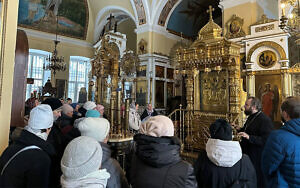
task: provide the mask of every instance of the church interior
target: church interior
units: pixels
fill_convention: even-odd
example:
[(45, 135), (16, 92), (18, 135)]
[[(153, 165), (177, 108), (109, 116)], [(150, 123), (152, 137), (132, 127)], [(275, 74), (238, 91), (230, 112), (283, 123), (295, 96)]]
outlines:
[[(241, 125), (245, 120), (243, 107), (247, 97), (254, 96), (261, 99), (264, 113), (270, 117), (275, 125), (281, 126), (280, 105), (287, 96), (300, 96), (300, 37), (299, 0), (215, 0), (209, 1), (199, 0), (49, 0), (1, 0), (1, 22), (0, 95), (0, 154), (8, 146), (10, 127), (24, 127), (25, 100), (33, 96), (41, 101), (48, 97), (63, 99), (69, 98), (76, 103), (92, 101), (105, 107), (105, 111), (111, 124), (110, 143), (120, 151), (133, 137), (128, 131), (128, 109), (131, 102), (135, 100), (141, 113), (149, 102), (159, 114), (163, 114), (171, 118), (175, 127), (175, 134), (181, 141), (185, 151), (181, 153), (187, 160), (195, 158), (198, 150), (204, 148), (209, 135), (208, 126), (216, 119), (223, 118)], [(122, 106), (125, 106), (125, 116), (121, 116)]]

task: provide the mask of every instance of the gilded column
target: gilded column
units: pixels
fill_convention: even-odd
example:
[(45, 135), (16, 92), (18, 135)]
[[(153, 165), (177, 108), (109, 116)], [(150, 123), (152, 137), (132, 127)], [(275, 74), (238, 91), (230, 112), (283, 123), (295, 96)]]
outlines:
[(282, 70), (282, 97), (285, 98), (292, 95), (291, 86), (291, 76), (289, 72), (287, 71), (289, 70)]
[(186, 92), (187, 108), (189, 110), (193, 110), (194, 103), (193, 98), (194, 84), (193, 86), (194, 82), (194, 80), (193, 82), (194, 76), (193, 71), (189, 70), (187, 71), (186, 86)]
[(240, 91), (241, 93), (240, 84), (240, 76), (239, 65), (238, 58), (232, 58), (230, 63), (229, 72), (229, 97), (230, 95), (229, 104), (229, 109), (230, 113), (240, 113)]

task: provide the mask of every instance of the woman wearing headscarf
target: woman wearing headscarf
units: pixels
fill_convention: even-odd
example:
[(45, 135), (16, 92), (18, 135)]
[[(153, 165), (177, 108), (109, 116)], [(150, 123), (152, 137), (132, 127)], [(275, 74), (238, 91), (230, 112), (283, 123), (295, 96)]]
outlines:
[(129, 173), (130, 184), (131, 184), (133, 188), (154, 188), (152, 187), (159, 188), (167, 187), (178, 188), (194, 188), (198, 186), (193, 171), (192, 165), (182, 160), (180, 156), (180, 151), (181, 145), (179, 139), (174, 136), (174, 126), (172, 121), (168, 117), (161, 115), (157, 116), (151, 117), (145, 123), (140, 126), (140, 134), (134, 135), (135, 148)]

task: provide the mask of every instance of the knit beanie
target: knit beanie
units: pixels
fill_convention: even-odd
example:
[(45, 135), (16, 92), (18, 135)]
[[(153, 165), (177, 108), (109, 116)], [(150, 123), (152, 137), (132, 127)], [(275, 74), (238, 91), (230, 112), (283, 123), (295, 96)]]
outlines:
[(41, 104), (31, 110), (30, 115), (30, 117), (28, 123), (27, 128), (31, 129), (36, 130), (46, 129), (52, 127), (53, 123), (53, 114), (52, 110), (50, 106), (46, 104)]
[(47, 104), (51, 106), (52, 111), (56, 110), (62, 106), (62, 104), (60, 100), (56, 98), (48, 98), (41, 103), (43, 104)]
[(64, 179), (68, 180), (68, 179), (72, 180), (81, 178), (95, 171), (99, 170), (101, 166), (102, 156), (102, 149), (100, 145), (95, 139), (88, 137), (84, 136), (80, 136), (72, 140), (67, 146), (64, 152), (61, 162), (61, 169), (63, 173)]
[(157, 115), (157, 116), (150, 117), (146, 122), (141, 125), (139, 130), (141, 134), (143, 134), (156, 137), (169, 136), (174, 136), (174, 126), (172, 120), (165, 116), (161, 115)]
[(91, 110), (95, 108), (96, 108), (96, 106), (95, 102), (90, 101), (86, 101), (88, 102), (84, 103), (83, 108), (87, 110)]
[(222, 119), (218, 119), (213, 123), (212, 123), (209, 129), (210, 131), (211, 138), (216, 139), (218, 139), (226, 141), (231, 141), (232, 139), (232, 128), (228, 122), (226, 120)]
[(85, 119), (79, 122), (78, 126), (77, 126), (81, 134), (81, 135), (91, 137), (95, 139), (99, 142), (103, 142), (109, 133), (110, 128), (110, 124), (108, 120), (104, 118), (96, 118), (88, 117), (90, 118), (85, 118)]
[(90, 117), (99, 118), (100, 117), (100, 113), (96, 110), (88, 110), (85, 115), (85, 117)]

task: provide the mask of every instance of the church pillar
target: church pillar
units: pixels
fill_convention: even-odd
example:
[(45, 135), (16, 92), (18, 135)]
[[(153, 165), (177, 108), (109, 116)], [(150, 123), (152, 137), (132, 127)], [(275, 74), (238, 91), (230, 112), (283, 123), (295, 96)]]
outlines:
[(229, 98), (230, 113), (240, 113), (240, 94), (241, 90), (240, 85), (240, 79), (239, 62), (239, 58), (232, 58), (230, 63), (229, 72), (229, 92), (230, 100)]
[(11, 111), (12, 97), (14, 64), (15, 60), (15, 47), (16, 43), (17, 23), (18, 13), (19, 1), (5, 0), (2, 3), (1, 35), (1, 39), (0, 72), (0, 129), (0, 155), (7, 146), (8, 145), (9, 131), (10, 127)]
[(194, 101), (195, 105), (194, 106), (194, 110), (201, 110), (200, 107), (200, 91), (201, 93), (200, 88), (200, 78), (199, 71), (198, 71), (194, 73), (194, 86), (195, 84), (194, 93)]
[(193, 95), (194, 87), (193, 82), (194, 76), (193, 71), (189, 70), (188, 72), (187, 70), (186, 86), (186, 92), (187, 108), (189, 110), (193, 110), (194, 103), (193, 99)]
[(291, 79), (291, 75), (288, 71), (289, 65), (288, 67), (289, 63), (289, 60), (280, 60), (279, 62), (281, 65), (281, 70), (282, 68), (281, 72), (282, 88), (282, 97), (285, 98), (292, 95), (292, 87), (291, 85), (292, 81)]
[(253, 72), (248, 72), (246, 78), (246, 85), (248, 96), (255, 96), (255, 76)]
[(291, 91), (292, 86), (291, 85), (292, 81), (291, 78), (291, 74), (287, 72), (289, 71), (285, 70), (283, 71), (282, 72), (282, 76), (281, 74), (282, 80), (281, 78), (282, 82), (282, 97), (285, 98), (292, 95), (292, 89)]

